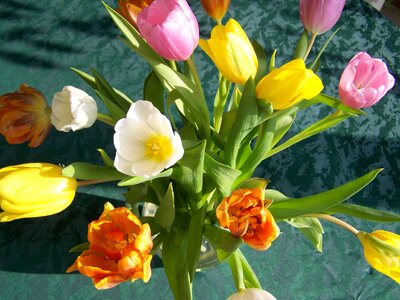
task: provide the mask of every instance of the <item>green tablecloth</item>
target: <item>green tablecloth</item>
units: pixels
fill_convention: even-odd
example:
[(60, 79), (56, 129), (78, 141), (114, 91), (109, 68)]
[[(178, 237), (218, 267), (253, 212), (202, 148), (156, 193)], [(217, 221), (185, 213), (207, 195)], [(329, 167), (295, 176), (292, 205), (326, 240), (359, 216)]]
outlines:
[[(118, 32), (99, 1), (63, 0), (44, 1), (24, 0), (2, 0), (0, 6), (0, 94), (16, 90), (20, 83), (26, 83), (42, 91), (50, 102), (53, 94), (66, 85), (73, 85), (94, 94), (68, 67), (72, 66), (87, 71), (92, 66), (101, 72), (111, 83), (134, 99), (142, 98), (142, 82), (148, 71), (147, 65), (117, 39)], [(65, 269), (73, 262), (76, 255), (67, 253), (69, 249), (85, 240), (87, 223), (98, 217), (106, 200), (113, 199), (116, 205), (121, 205), (121, 191), (108, 184), (80, 190), (72, 205), (64, 212), (48, 218), (29, 219), (0, 224), (0, 299), (102, 299), (106, 297), (141, 299), (168, 299), (172, 297), (162, 268), (155, 268), (150, 283), (125, 283), (111, 290), (96, 291), (89, 279), (78, 274), (64, 274)], [(342, 184), (378, 167), (386, 168), (371, 185), (350, 199), (351, 202), (400, 213), (400, 119), (399, 84), (385, 98), (373, 107), (364, 110), (369, 114), (348, 121), (336, 128), (303, 142), (271, 158), (257, 170), (256, 175), (271, 179), (270, 187), (280, 190), (290, 196), (308, 195)], [(357, 240), (349, 233), (326, 223), (323, 253), (317, 253), (301, 234), (285, 224), (279, 224), (282, 234), (268, 251), (260, 253), (245, 247), (244, 251), (259, 277), (262, 285), (279, 299), (400, 299), (400, 290), (395, 282), (370, 268), (363, 258), (362, 249)], [(336, 95), (338, 79), (348, 60), (358, 51), (364, 51), (385, 61), (398, 83), (400, 71), (400, 31), (362, 1), (348, 0), (338, 26), (344, 26), (327, 49), (319, 73), (324, 81), (325, 92)], [(277, 63), (281, 64), (290, 58), (302, 28), (298, 15), (298, 1), (235, 0), (231, 5), (229, 16), (239, 21), (250, 37), (259, 41), (269, 55), (278, 48)], [(101, 162), (95, 149), (102, 148), (112, 155), (115, 151), (112, 142), (113, 129), (97, 122), (93, 127), (74, 133), (60, 133), (53, 128), (49, 137), (40, 148), (30, 149), (24, 145), (9, 146), (0, 137), (0, 167), (26, 162), (43, 161), (66, 165), (75, 161)], [(194, 299), (223, 299), (235, 291), (227, 265), (222, 265), (217, 268), (197, 274), (194, 286)], [(217, 74), (203, 53), (197, 50), (196, 62), (202, 78), (207, 80), (204, 87), (211, 104), (212, 95), (217, 83)], [(322, 105), (305, 110), (298, 118), (289, 136), (332, 111)], [(350, 218), (343, 218), (356, 227), (368, 231), (383, 229), (400, 233), (400, 225), (365, 222)], [(199, 20), (201, 35), (206, 38), (213, 24), (200, 9), (199, 1), (191, 0), (191, 4)], [(329, 37), (325, 35), (317, 39), (317, 49)], [(107, 1), (114, 7), (116, 1)]]

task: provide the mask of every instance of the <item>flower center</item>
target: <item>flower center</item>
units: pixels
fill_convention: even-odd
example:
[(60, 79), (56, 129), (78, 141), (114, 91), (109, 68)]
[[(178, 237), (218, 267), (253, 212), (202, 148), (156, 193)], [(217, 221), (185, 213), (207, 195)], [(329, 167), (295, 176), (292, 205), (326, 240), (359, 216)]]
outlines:
[(169, 158), (173, 151), (171, 142), (169, 138), (169, 137), (163, 135), (157, 134), (150, 136), (148, 140), (145, 142), (146, 150), (146, 157), (153, 160), (157, 162), (161, 162), (166, 160)]

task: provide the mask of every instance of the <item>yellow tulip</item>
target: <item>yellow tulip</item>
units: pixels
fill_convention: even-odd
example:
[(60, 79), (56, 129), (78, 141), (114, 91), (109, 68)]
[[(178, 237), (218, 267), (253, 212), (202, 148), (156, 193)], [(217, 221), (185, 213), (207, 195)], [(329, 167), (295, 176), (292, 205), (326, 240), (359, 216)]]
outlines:
[(322, 91), (323, 87), (322, 81), (320, 79), (312, 70), (306, 68), (304, 61), (301, 59), (295, 59), (278, 68), (271, 71), (271, 72), (261, 79), (256, 88), (256, 94), (258, 99), (265, 100), (271, 103), (274, 109), (279, 110), (287, 108), (304, 99), (310, 99), (318, 95)]
[(258, 60), (252, 45), (249, 40), (246, 34), (243, 30), (238, 22), (231, 18), (226, 25), (218, 25), (214, 27), (211, 33), (211, 38), (207, 40), (200, 40), (199, 45), (213, 61), (224, 77), (230, 81), (239, 84), (244, 84), (250, 77), (254, 77), (256, 75), (258, 66)]
[(360, 231), (357, 235), (364, 248), (364, 254), (367, 261), (370, 265), (378, 271), (388, 276), (400, 284), (400, 235), (390, 232), (382, 230), (378, 230), (371, 233), (368, 233)]
[(0, 207), (4, 211), (0, 213), (0, 222), (5, 222), (17, 219), (46, 216), (60, 212), (70, 205), (74, 197), (77, 186), (77, 181), (73, 178), (65, 177), (61, 175), (61, 168), (55, 165), (46, 163), (28, 163), (7, 167), (0, 169)]

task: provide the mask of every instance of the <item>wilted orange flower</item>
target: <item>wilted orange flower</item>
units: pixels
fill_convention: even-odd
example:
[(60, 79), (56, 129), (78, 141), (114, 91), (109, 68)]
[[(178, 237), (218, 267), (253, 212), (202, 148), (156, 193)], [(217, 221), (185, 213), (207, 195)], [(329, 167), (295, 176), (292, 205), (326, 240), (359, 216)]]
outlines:
[(137, 18), (138, 14), (142, 11), (142, 9), (150, 5), (154, 0), (122, 0), (118, 1), (118, 3), (119, 7), (118, 12), (128, 21), (136, 28), (137, 28), (136, 21), (137, 23)]
[(201, 0), (201, 3), (204, 9), (209, 16), (214, 19), (214, 20), (219, 21), (223, 18), (227, 11), (230, 3), (230, 0)]
[(87, 276), (92, 278), (94, 284), (97, 289), (104, 289), (111, 288), (125, 281), (129, 280), (133, 281), (140, 278), (147, 283), (151, 276), (151, 272), (150, 263), (153, 255), (149, 254), (153, 246), (149, 224), (142, 225), (139, 219), (128, 209), (124, 207), (114, 208), (110, 203), (106, 203), (102, 214), (99, 219), (92, 222), (88, 225), (88, 240), (90, 243), (89, 249), (83, 252), (76, 260), (72, 266), (67, 269), (67, 273), (77, 270)]
[(50, 116), (50, 109), (47, 105), (44, 95), (40, 91), (21, 83), (19, 91), (12, 93), (8, 93), (0, 96), (0, 132), (6, 139), (9, 144), (20, 144), (25, 142), (29, 142), (28, 147), (38, 147), (46, 138), (51, 127)]
[(258, 250), (265, 250), (269, 248), (272, 242), (279, 234), (279, 229), (272, 215), (264, 204), (263, 190), (258, 188), (249, 189), (245, 188), (236, 190), (228, 197), (224, 198), (216, 210), (217, 217), (221, 226), (230, 230), (233, 235), (240, 238), (251, 247)]

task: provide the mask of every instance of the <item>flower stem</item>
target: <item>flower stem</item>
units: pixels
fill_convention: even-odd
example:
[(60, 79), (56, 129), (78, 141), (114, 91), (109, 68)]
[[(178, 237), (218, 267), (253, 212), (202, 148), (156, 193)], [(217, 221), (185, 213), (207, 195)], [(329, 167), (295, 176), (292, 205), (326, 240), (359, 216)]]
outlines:
[(306, 214), (305, 217), (314, 217), (320, 219), (322, 219), (337, 225), (351, 232), (355, 235), (357, 235), (359, 231), (355, 228), (349, 224), (337, 218), (330, 215), (324, 214)]
[(97, 116), (97, 120), (98, 120), (104, 123), (113, 127), (114, 127), (116, 122), (109, 116), (101, 113), (98, 113)]
[(251, 287), (262, 289), (262, 287), (257, 277), (249, 263), (244, 255), (240, 250), (238, 248), (236, 252), (238, 252), (241, 263), (242, 264), (243, 272), (245, 279), (253, 286)]
[(193, 57), (189, 57), (186, 62), (187, 62), (189, 69), (192, 75), (196, 85), (200, 90), (204, 99), (204, 94), (202, 88), (201, 82), (199, 78), (197, 70), (194, 62), (192, 58)]
[(305, 62), (310, 52), (315, 41), (315, 39), (317, 35), (318, 34), (312, 33), (311, 36), (310, 40), (307, 47), (305, 55), (304, 54), (303, 59)]
[(91, 185), (96, 184), (112, 181), (117, 180), (115, 179), (99, 179), (97, 180), (85, 180), (77, 181), (78, 187)]
[(245, 289), (244, 277), (243, 272), (243, 268), (239, 253), (240, 252), (236, 251), (228, 258), (228, 261), (232, 274), (235, 284), (237, 290), (240, 291)]
[(222, 122), (222, 118), (224, 111), (230, 87), (230, 82), (226, 80), (226, 78), (221, 75), (220, 76), (219, 86), (214, 102), (214, 128), (216, 132), (219, 132), (221, 127)]

